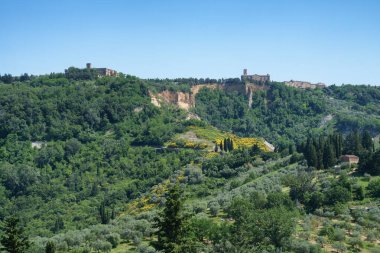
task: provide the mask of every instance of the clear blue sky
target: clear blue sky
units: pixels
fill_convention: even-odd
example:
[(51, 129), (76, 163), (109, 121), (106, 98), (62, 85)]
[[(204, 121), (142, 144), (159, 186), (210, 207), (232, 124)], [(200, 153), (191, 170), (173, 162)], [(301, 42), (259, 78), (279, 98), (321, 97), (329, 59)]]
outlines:
[(273, 80), (307, 80), (313, 82), (367, 84), (380, 85), (380, 0), (268, 0), (264, 1), (234, 0), (154, 0), (32, 0), (0, 0), (0, 74), (9, 73), (16, 75), (23, 73), (42, 74), (53, 72), (61, 72), (69, 66), (84, 67), (86, 62), (90, 62), (97, 67), (107, 67), (144, 78), (203, 77), (219, 78), (240, 76), (243, 68), (248, 68), (249, 73), (270, 74)]

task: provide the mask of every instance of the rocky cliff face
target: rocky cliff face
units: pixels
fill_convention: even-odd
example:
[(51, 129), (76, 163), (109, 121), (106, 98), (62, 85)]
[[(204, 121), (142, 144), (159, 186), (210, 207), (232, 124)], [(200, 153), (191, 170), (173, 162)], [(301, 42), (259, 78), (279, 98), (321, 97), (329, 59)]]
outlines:
[(246, 84), (245, 87), (245, 92), (248, 97), (248, 107), (251, 108), (253, 100), (253, 94), (255, 91), (262, 90), (268, 90), (269, 88), (269, 86), (260, 85), (250, 84)]
[(191, 88), (191, 92), (187, 93), (185, 92), (173, 92), (166, 90), (162, 92), (154, 94), (150, 92), (151, 102), (156, 106), (160, 107), (162, 103), (167, 103), (175, 105), (182, 109), (187, 110), (187, 111), (191, 108), (195, 106), (195, 99), (196, 95), (202, 88), (217, 89), (222, 89), (231, 92), (236, 91), (240, 93), (243, 93), (249, 97), (249, 107), (251, 107), (252, 101), (252, 95), (255, 91), (260, 90), (267, 90), (269, 86), (260, 86), (252, 84), (240, 85), (232, 85), (210, 84), (202, 84), (200, 85), (196, 85)]
[(166, 103), (175, 105), (182, 109), (188, 110), (192, 107), (193, 107), (195, 101), (190, 93), (180, 92), (173, 92), (166, 90), (164, 91), (156, 94), (150, 93), (151, 101), (153, 105), (160, 107), (162, 103)]
[(182, 109), (187, 110), (195, 106), (195, 97), (198, 92), (203, 88), (215, 89), (220, 88), (221, 85), (215, 84), (205, 84), (203, 85), (196, 85), (191, 88), (191, 92), (188, 93), (184, 92), (173, 92), (166, 90), (162, 92), (156, 94), (150, 93), (151, 101), (153, 105), (160, 107), (162, 103), (167, 103), (175, 105)]

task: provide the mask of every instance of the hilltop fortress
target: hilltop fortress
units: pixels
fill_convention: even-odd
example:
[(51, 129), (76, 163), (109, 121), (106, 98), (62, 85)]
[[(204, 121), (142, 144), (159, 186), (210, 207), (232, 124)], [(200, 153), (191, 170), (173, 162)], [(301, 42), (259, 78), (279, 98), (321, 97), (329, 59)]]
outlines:
[[(241, 80), (246, 83), (250, 83), (258, 85), (269, 85), (270, 83), (270, 76), (269, 74), (265, 75), (260, 75), (256, 74), (252, 75), (248, 75), (248, 73), (247, 69), (243, 69), (243, 75), (241, 76)], [(327, 86), (323, 83), (315, 83), (315, 84), (305, 81), (301, 81), (289, 80), (291, 81), (286, 81), (283, 83), (287, 86), (296, 88), (307, 89), (324, 88)]]
[(256, 74), (252, 75), (248, 75), (248, 73), (247, 69), (244, 69), (243, 71), (243, 75), (241, 76), (241, 80), (244, 82), (249, 82), (257, 84), (269, 84), (270, 82), (270, 76), (269, 74), (265, 75), (260, 75)]
[(92, 64), (90, 63), (86, 63), (86, 69), (89, 70), (94, 70), (98, 75), (98, 77), (105, 76), (117, 76), (117, 71), (107, 68), (92, 68)]
[(109, 76), (118, 76), (118, 72), (112, 69), (106, 68), (93, 68), (91, 63), (86, 63), (86, 68), (80, 68), (70, 67), (67, 69), (65, 69), (65, 75), (86, 76), (100, 77)]

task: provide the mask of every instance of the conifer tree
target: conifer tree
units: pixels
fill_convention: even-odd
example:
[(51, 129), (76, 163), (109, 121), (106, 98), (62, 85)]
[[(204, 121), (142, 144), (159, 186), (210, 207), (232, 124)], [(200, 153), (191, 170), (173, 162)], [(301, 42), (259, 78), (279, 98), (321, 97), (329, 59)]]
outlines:
[(257, 144), (255, 144), (251, 147), (250, 154), (253, 155), (257, 155), (261, 153), (261, 150)]
[(372, 151), (373, 149), (373, 143), (372, 138), (368, 131), (366, 130), (365, 130), (362, 135), (362, 139), (361, 143), (363, 148), (369, 151)]
[(45, 247), (45, 253), (55, 253), (56, 251), (56, 247), (54, 242), (52, 241), (48, 241)]
[(223, 141), (221, 141), (219, 145), (221, 153), (223, 150)]
[(317, 153), (315, 147), (311, 141), (309, 141), (307, 145), (307, 156), (306, 158), (308, 162), (308, 165), (314, 167), (318, 168), (318, 158)]
[(334, 139), (334, 143), (336, 158), (338, 158), (342, 155), (343, 143), (343, 137), (341, 133), (337, 133), (339, 134), (335, 134)]
[(318, 148), (317, 155), (317, 168), (322, 169), (324, 169), (324, 165), (323, 161), (324, 157), (323, 156), (324, 152), (323, 151), (325, 150), (321, 149)]
[(223, 145), (224, 147), (224, 151), (227, 152), (228, 150), (228, 145), (227, 140), (225, 137)]
[(328, 143), (326, 143), (324, 147), (323, 156), (323, 165), (326, 169), (332, 166), (336, 163), (335, 156), (332, 145), (331, 145)]
[(108, 224), (110, 220), (110, 216), (109, 212), (106, 207), (104, 202), (103, 201), (99, 207), (99, 213), (102, 225), (103, 224)]
[(59, 232), (60, 230), (64, 229), (65, 225), (64, 227), (64, 222), (61, 216), (58, 216), (55, 221), (54, 227), (53, 227), (52, 231), (55, 233)]
[(30, 243), (27, 237), (23, 234), (23, 230), (19, 225), (19, 219), (14, 217), (11, 217), (5, 220), (5, 224), (3, 230), (4, 232), (0, 239), (0, 242), (2, 246), (0, 249), (10, 253), (25, 253), (30, 246)]
[(359, 131), (355, 130), (354, 135), (354, 153), (355, 155), (359, 155), (360, 152), (362, 148), (361, 141), (361, 137), (359, 133)]
[(184, 239), (184, 229), (186, 218), (182, 213), (183, 205), (182, 191), (179, 185), (177, 184), (172, 187), (169, 190), (164, 209), (160, 214), (159, 217), (155, 219), (155, 225), (158, 229), (156, 233), (157, 237), (157, 241), (152, 243), (154, 247), (158, 250), (168, 253), (178, 252)]
[(348, 134), (345, 140), (345, 150), (344, 150), (346, 154), (351, 154), (358, 155), (361, 150), (362, 146), (361, 145), (361, 140), (359, 132), (357, 130)]
[(231, 138), (229, 142), (230, 146), (230, 151), (233, 151), (234, 149), (233, 145), (233, 141)]
[(294, 154), (295, 150), (295, 148), (293, 144), (291, 144), (288, 146), (288, 150), (289, 154)]

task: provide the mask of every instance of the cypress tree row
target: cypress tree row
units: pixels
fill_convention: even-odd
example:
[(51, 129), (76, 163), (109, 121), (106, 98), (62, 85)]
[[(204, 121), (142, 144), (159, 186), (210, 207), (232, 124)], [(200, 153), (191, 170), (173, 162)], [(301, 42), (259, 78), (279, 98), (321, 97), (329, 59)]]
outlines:
[[(359, 132), (351, 132), (344, 141), (342, 133), (335, 133), (325, 136), (320, 136), (316, 138), (309, 137), (305, 143), (301, 145), (297, 148), (298, 151), (304, 154), (305, 159), (307, 160), (308, 166), (314, 167), (320, 169), (326, 169), (334, 166), (339, 159), (342, 154), (353, 154), (358, 155), (363, 152), (363, 147), (366, 146), (366, 150), (373, 150), (373, 143), (371, 138), (368, 133), (363, 133), (363, 138), (367, 139), (364, 141), (360, 136)], [(366, 143), (364, 144), (362, 148), (362, 143)]]
[(233, 141), (231, 138), (225, 138), (222, 142), (221, 140), (220, 146), (220, 150), (222, 151), (229, 152), (233, 150), (234, 150)]

